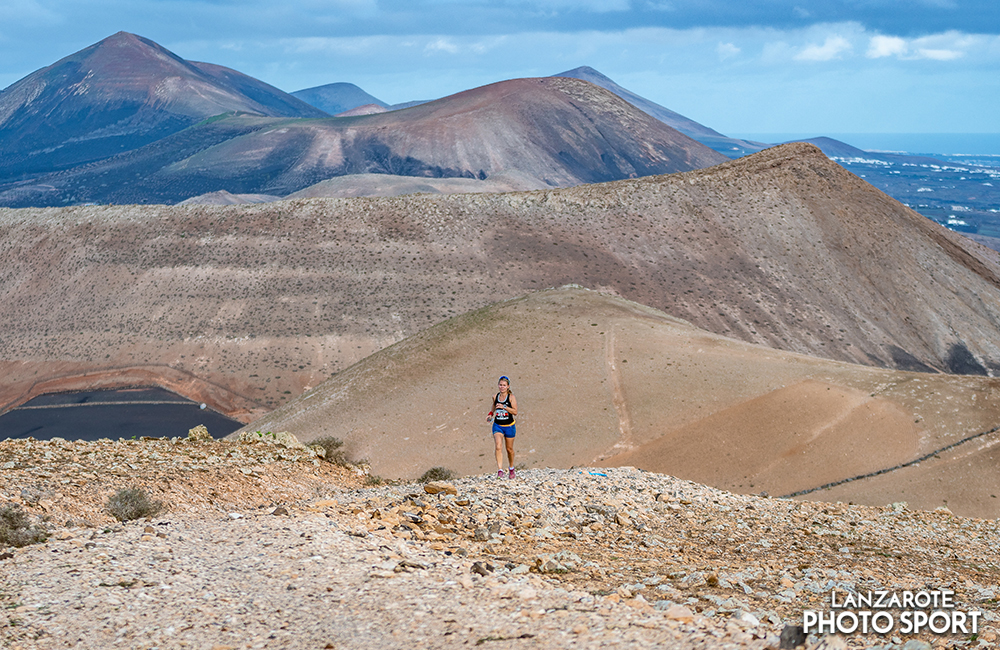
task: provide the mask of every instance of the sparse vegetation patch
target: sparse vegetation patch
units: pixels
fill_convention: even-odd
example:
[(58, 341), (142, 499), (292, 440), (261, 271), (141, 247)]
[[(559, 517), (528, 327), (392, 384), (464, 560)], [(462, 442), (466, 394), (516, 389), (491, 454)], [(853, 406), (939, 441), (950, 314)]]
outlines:
[(30, 544), (44, 542), (47, 538), (47, 532), (42, 528), (31, 525), (27, 514), (17, 504), (8, 504), (0, 509), (0, 547), (7, 546), (22, 547)]
[(120, 521), (129, 521), (141, 518), (154, 516), (164, 509), (164, 505), (160, 500), (152, 501), (143, 489), (133, 487), (120, 489), (108, 499), (106, 505), (109, 512)]
[(453, 479), (456, 475), (455, 472), (447, 468), (438, 466), (427, 470), (417, 481), (421, 483), (426, 483), (434, 481), (445, 481)]
[(351, 465), (343, 448), (344, 443), (341, 439), (330, 436), (317, 439), (313, 442), (312, 446), (321, 448), (326, 452), (324, 456), (325, 460), (336, 465), (346, 467)]

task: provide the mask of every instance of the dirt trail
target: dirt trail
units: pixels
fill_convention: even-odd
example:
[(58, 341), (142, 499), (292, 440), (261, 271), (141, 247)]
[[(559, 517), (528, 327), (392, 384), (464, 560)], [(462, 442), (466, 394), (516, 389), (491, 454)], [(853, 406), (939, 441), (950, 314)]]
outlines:
[(622, 386), (620, 374), (617, 367), (615, 348), (615, 329), (613, 324), (606, 333), (606, 346), (605, 359), (607, 367), (607, 373), (612, 393), (612, 403), (618, 418), (619, 439), (609, 451), (603, 453), (601, 457), (617, 453), (621, 453), (635, 448), (628, 411), (628, 404)]
[[(530, 294), (459, 317), (376, 354), (252, 425), (249, 429), (288, 430), (307, 441), (325, 436), (342, 438), (351, 457), (371, 459), (373, 472), (382, 476), (415, 478), (441, 464), (463, 474), (488, 473), (492, 447), (484, 438), (479, 406), (500, 374), (511, 376), (519, 404), (517, 457), (527, 468), (588, 464), (630, 466), (667, 473), (739, 493), (785, 494), (896, 466), (1000, 423), (1000, 398), (994, 379), (902, 372), (827, 361), (747, 344), (713, 335), (660, 312), (605, 294), (568, 287)], [(837, 487), (839, 499), (878, 506), (903, 500), (923, 509), (946, 505), (962, 515), (1000, 516), (1000, 475), (988, 467), (993, 449), (979, 451), (973, 466), (957, 462), (908, 468), (922, 477), (918, 485), (910, 474), (885, 477), (877, 487), (863, 480)], [(502, 361), (494, 354), (498, 340), (505, 346)]]

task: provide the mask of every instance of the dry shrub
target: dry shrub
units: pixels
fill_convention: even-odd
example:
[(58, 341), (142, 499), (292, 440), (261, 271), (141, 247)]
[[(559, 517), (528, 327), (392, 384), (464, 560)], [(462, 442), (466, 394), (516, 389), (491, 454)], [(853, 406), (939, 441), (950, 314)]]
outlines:
[(47, 538), (47, 532), (41, 528), (30, 524), (27, 514), (16, 504), (8, 504), (0, 509), (0, 547), (7, 546), (22, 547), (30, 544), (44, 542)]
[(447, 468), (438, 466), (440, 467), (434, 467), (426, 471), (417, 481), (421, 483), (426, 483), (434, 481), (445, 481), (453, 479), (455, 476), (455, 472)]
[(143, 489), (134, 488), (123, 488), (119, 490), (107, 500), (106, 507), (114, 517), (120, 521), (129, 521), (145, 517), (152, 517), (163, 510), (165, 505), (160, 501), (151, 501)]
[(345, 443), (339, 438), (328, 436), (316, 440), (311, 443), (312, 446), (320, 446), (326, 451), (325, 460), (334, 464), (345, 467), (351, 465), (350, 461), (347, 458), (346, 453), (341, 449)]

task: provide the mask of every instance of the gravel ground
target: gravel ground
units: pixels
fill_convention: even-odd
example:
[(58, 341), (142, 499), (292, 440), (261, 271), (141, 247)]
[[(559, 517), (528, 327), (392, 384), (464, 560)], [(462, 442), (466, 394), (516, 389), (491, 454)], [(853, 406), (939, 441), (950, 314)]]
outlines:
[[(854, 635), (805, 638), (806, 648), (865, 648), (997, 647), (997, 522), (956, 517), (946, 511), (916, 512), (899, 503), (882, 508), (736, 495), (667, 476), (630, 469), (524, 470), (513, 480), (474, 476), (446, 483), (362, 487), (356, 473), (275, 447), (232, 443), (79, 443), (0, 442), (0, 504), (14, 502), (39, 519), (49, 532), (48, 542), (0, 552), (0, 646), (14, 648), (446, 648), (484, 645), (488, 648), (778, 648), (807, 610), (830, 611), (830, 592), (954, 590), (955, 611), (980, 612), (978, 634)], [(129, 466), (138, 485), (156, 485), (158, 473), (188, 474), (184, 464), (214, 458), (201, 483), (171, 488), (169, 510), (152, 519), (117, 524), (100, 507), (114, 485), (80, 478), (112, 455)], [(17, 492), (18, 481), (49, 452), (48, 476)], [(59, 463), (60, 453), (77, 461)]]

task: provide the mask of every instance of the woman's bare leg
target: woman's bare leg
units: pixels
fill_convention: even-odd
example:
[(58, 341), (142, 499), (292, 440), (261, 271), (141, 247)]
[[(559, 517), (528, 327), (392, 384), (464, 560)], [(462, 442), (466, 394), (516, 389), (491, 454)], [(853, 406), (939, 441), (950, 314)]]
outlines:
[(507, 456), (509, 463), (509, 467), (514, 467), (514, 438), (505, 438), (505, 441)]
[(495, 442), (495, 453), (497, 466), (498, 470), (503, 470), (503, 443), (504, 437), (502, 433), (498, 432), (494, 432), (493, 434)]

